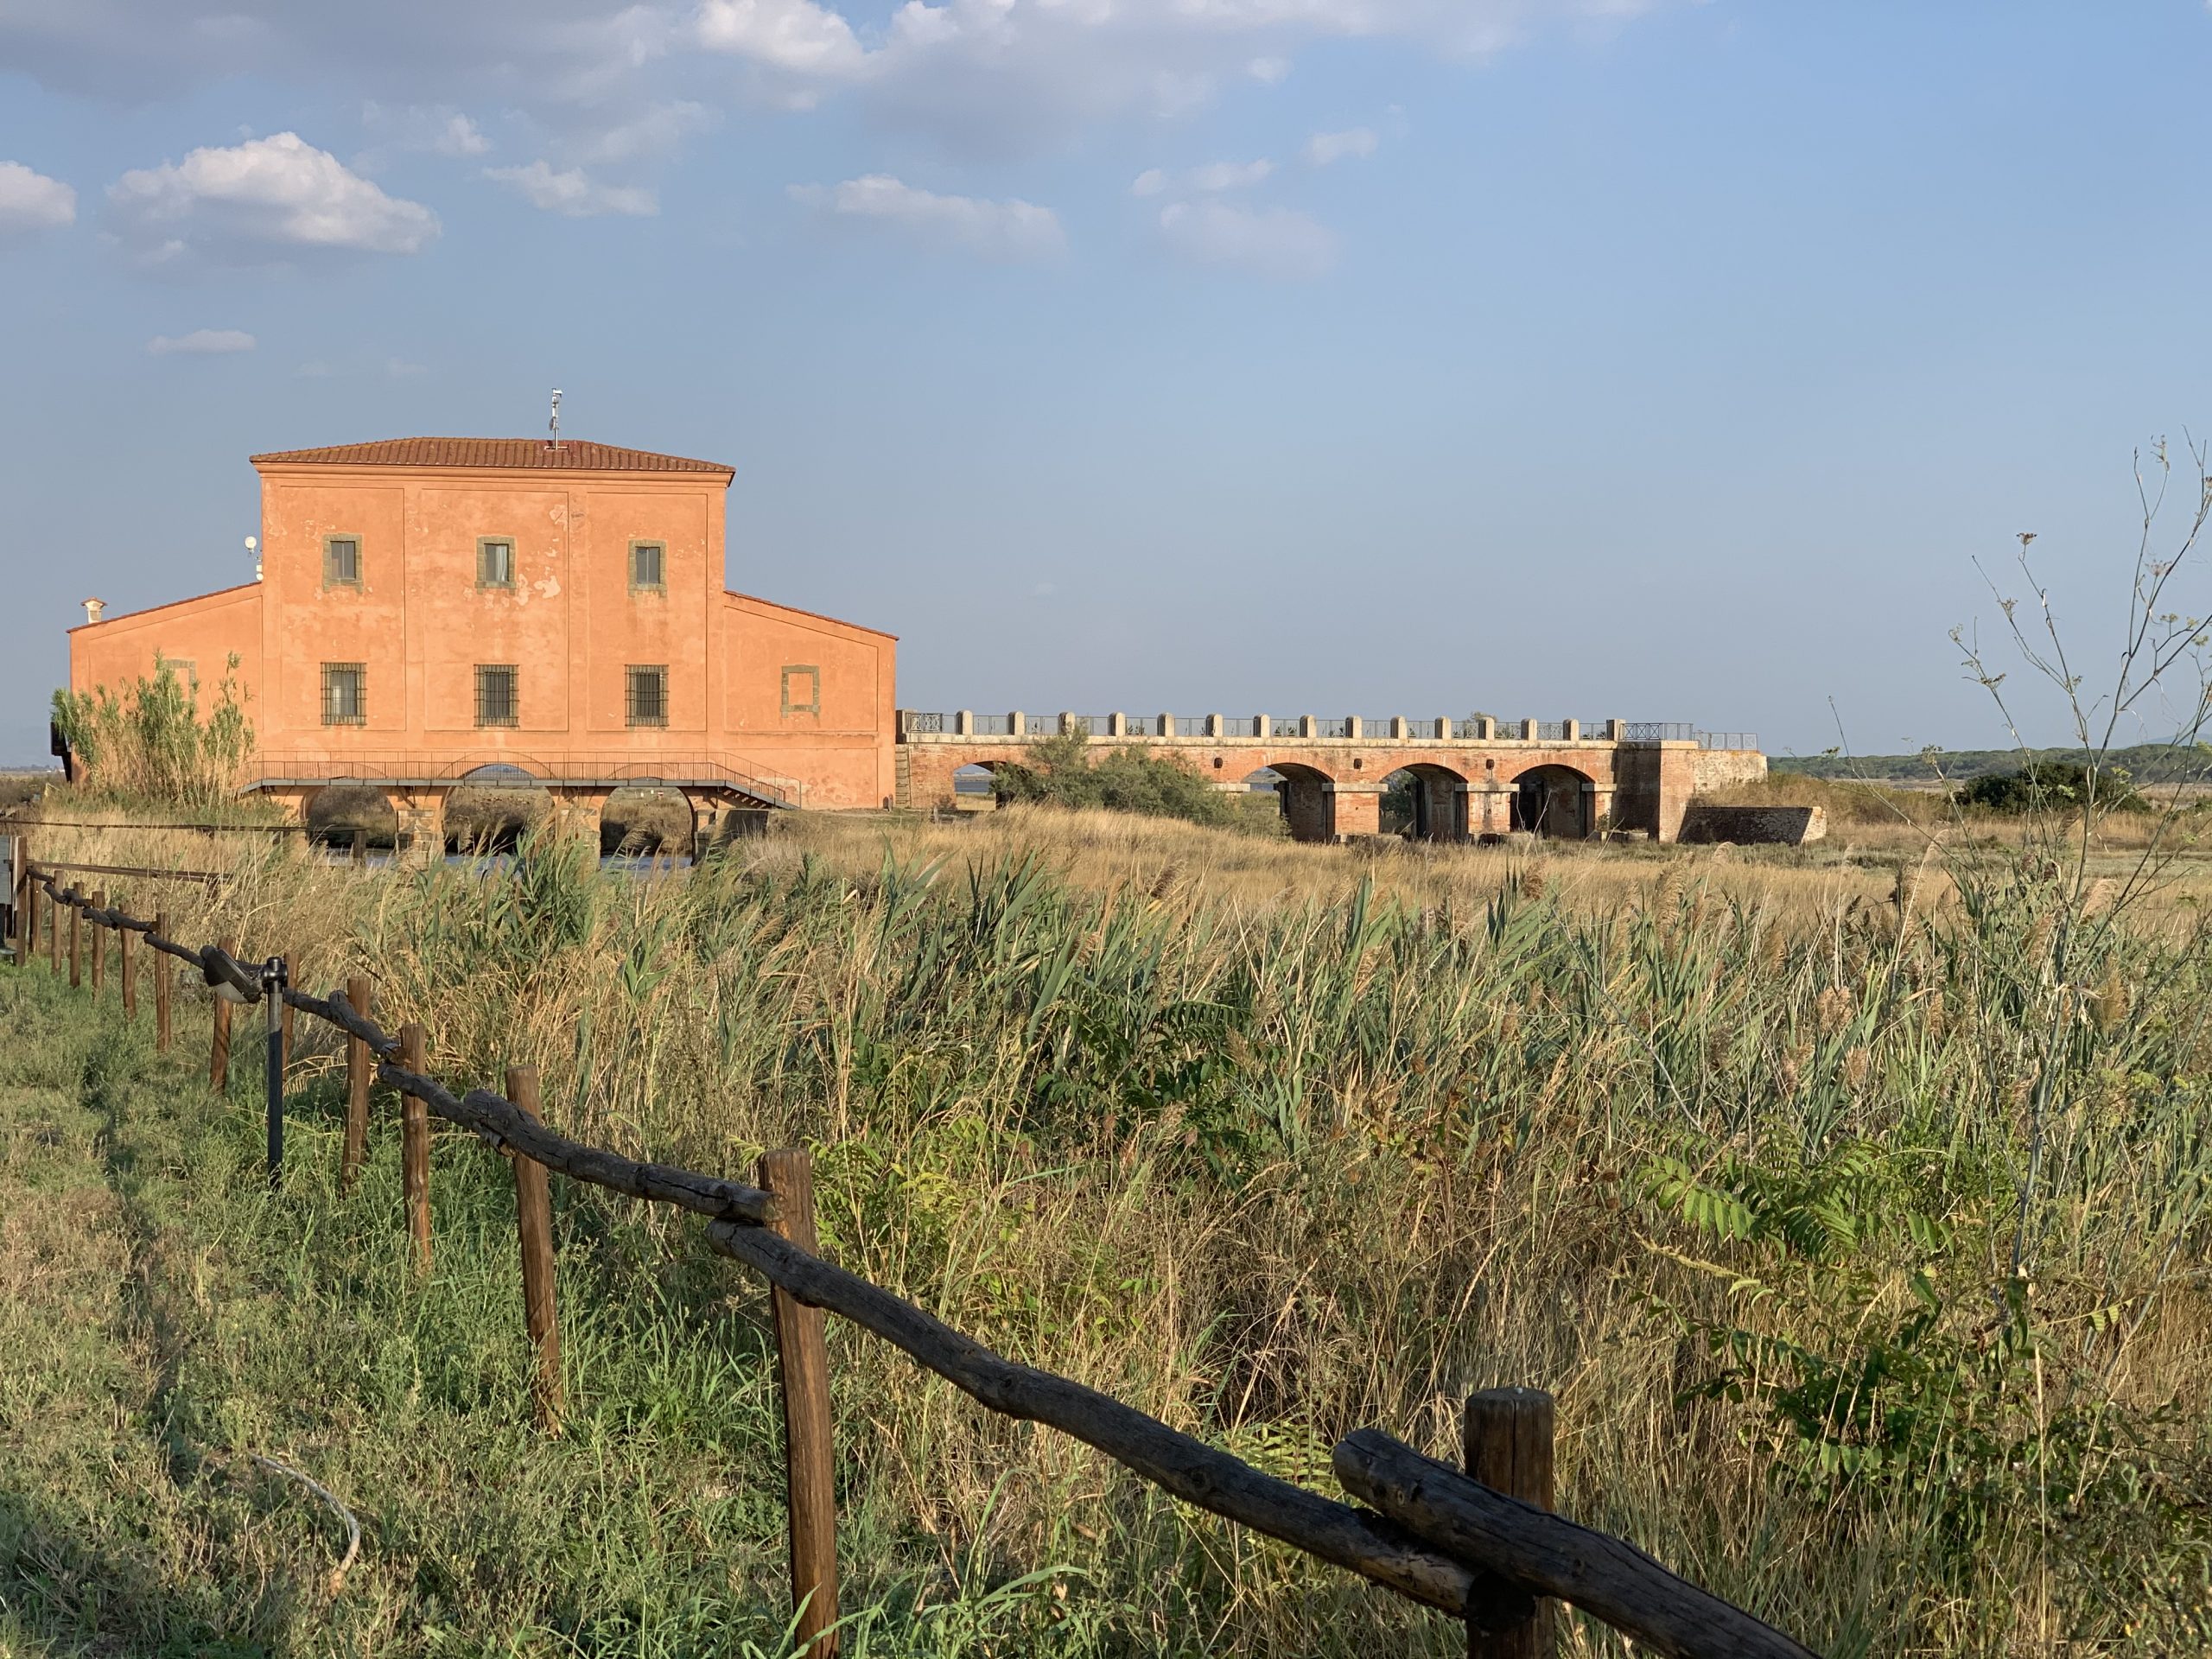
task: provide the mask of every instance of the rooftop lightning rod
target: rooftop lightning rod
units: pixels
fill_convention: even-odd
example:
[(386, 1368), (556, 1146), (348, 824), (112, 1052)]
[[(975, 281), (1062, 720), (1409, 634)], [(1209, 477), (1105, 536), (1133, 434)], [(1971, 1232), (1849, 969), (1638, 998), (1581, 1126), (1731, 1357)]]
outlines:
[(551, 412), (549, 425), (550, 435), (548, 447), (557, 449), (560, 446), (559, 440), (559, 412), (563, 392), (557, 388), (551, 391)]

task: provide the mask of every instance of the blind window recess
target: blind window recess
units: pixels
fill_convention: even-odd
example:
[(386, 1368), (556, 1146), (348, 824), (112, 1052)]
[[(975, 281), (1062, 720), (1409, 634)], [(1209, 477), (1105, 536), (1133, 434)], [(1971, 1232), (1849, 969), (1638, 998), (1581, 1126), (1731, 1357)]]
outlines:
[(358, 664), (324, 664), (321, 670), (322, 716), (324, 725), (362, 725), (365, 720), (365, 677), (364, 665)]
[(632, 727), (666, 727), (668, 719), (667, 671), (665, 665), (632, 665), (626, 670), (626, 723)]
[(518, 677), (516, 664), (493, 664), (476, 667), (476, 724), (480, 727), (515, 727), (518, 719)]
[(639, 542), (631, 543), (631, 585), (633, 589), (661, 590), (664, 588), (664, 545), (656, 542)]
[(509, 538), (482, 538), (477, 543), (477, 585), (485, 588), (512, 588), (515, 583), (514, 543)]

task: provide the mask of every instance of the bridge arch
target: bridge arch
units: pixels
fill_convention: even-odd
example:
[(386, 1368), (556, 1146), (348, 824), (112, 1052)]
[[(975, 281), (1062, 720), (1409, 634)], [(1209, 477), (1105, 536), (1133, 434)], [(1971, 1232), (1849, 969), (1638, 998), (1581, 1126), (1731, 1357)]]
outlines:
[(1468, 792), (1471, 779), (1457, 769), (1438, 763), (1423, 761), (1395, 768), (1384, 778), (1384, 811), (1394, 816), (1382, 826), (1387, 833), (1397, 833), (1409, 839), (1437, 842), (1465, 840), (1469, 831)]
[(969, 760), (954, 769), (951, 774), (951, 790), (955, 805), (959, 804), (963, 798), (971, 801), (986, 800), (995, 805), (998, 776), (1001, 767), (1018, 763), (1010, 760), (983, 758)]
[(479, 855), (514, 852), (523, 833), (550, 811), (550, 799), (543, 779), (511, 758), (500, 758), (460, 770), (441, 801), (439, 834), (446, 850)]
[(1596, 833), (1597, 782), (1592, 776), (1567, 765), (1553, 762), (1530, 767), (1511, 777), (1514, 793), (1511, 804), (1512, 827), (1544, 836), (1562, 839), (1588, 839)]
[(1275, 760), (1246, 775), (1247, 785), (1270, 772), (1276, 776), (1275, 788), (1284, 819), (1294, 841), (1325, 842), (1333, 839), (1336, 832), (1333, 790), (1335, 781), (1322, 769), (1300, 761)]

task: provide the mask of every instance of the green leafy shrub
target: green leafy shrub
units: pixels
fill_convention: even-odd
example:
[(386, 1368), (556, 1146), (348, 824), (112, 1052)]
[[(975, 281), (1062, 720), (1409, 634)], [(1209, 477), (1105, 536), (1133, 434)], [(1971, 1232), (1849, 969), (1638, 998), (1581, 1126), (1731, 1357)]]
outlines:
[(2037, 760), (2015, 771), (1990, 773), (1970, 780), (1955, 793), (1958, 804), (2007, 815), (2089, 806), (2100, 811), (2147, 810), (2150, 804), (2138, 793), (2126, 769), (2109, 766), (2093, 773), (2087, 766), (2069, 761)]
[(1204, 777), (1179, 760), (1141, 747), (1114, 749), (1093, 763), (1084, 733), (1054, 735), (1028, 747), (1024, 764), (1000, 766), (994, 774), (994, 791), (1000, 802), (1034, 802), (1073, 808), (1097, 808), (1145, 816), (1173, 817), (1207, 825), (1232, 826), (1243, 821), (1233, 803)]

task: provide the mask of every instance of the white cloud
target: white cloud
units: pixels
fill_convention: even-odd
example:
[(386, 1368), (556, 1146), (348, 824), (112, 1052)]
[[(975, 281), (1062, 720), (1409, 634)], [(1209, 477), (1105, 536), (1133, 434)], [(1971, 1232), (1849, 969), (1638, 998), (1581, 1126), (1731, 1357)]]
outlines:
[(252, 352), (257, 343), (254, 335), (240, 330), (199, 328), (179, 337), (156, 336), (149, 341), (145, 349), (149, 354), (158, 356), (178, 355), (219, 355)]
[(1057, 216), (1051, 209), (1016, 199), (1000, 200), (938, 194), (907, 185), (895, 177), (875, 174), (831, 186), (793, 185), (787, 191), (793, 200), (823, 215), (899, 229), (930, 244), (955, 247), (1000, 263), (1024, 263), (1052, 259), (1065, 252), (1065, 237)]
[(1310, 279), (1325, 274), (1335, 263), (1338, 246), (1334, 233), (1306, 214), (1282, 208), (1255, 210), (1214, 200), (1171, 203), (1160, 212), (1160, 224), (1163, 238), (1176, 252), (1194, 263), (1231, 269), (1275, 279)]
[(1275, 164), (1270, 160), (1260, 159), (1246, 162), (1221, 162), (1207, 164), (1193, 169), (1189, 175), (1189, 187), (1198, 193), (1213, 194), (1250, 188), (1263, 181), (1274, 172)]
[[(1441, 56), (1478, 56), (1566, 29), (1599, 35), (1676, 0), (385, 0), (371, 5), (306, 4), (300, 0), (0, 0), (0, 63), (44, 87), (142, 104), (173, 101), (203, 86), (253, 77), (352, 105), (369, 97), (397, 110), (481, 109), (531, 126), (541, 149), (565, 164), (611, 164), (590, 146), (684, 101), (751, 99), (791, 110), (844, 96), (884, 128), (925, 134), (946, 149), (1001, 155), (1027, 153), (1126, 114), (1194, 109), (1229, 85), (1278, 82), (1306, 51), (1351, 38), (1394, 41)], [(466, 147), (469, 131), (454, 128), (441, 142)]]
[(711, 129), (718, 119), (716, 111), (696, 101), (678, 100), (653, 105), (580, 141), (575, 147), (588, 164), (626, 164), (677, 154), (691, 135)]
[[(697, 39), (707, 48), (755, 60), (773, 68), (813, 76), (842, 79), (861, 72), (868, 55), (845, 17), (810, 0), (704, 0), (696, 16)], [(945, 9), (924, 7), (917, 2), (905, 10), (940, 16)]]
[(76, 217), (76, 193), (69, 184), (39, 174), (25, 164), (0, 161), (0, 241), (73, 224)]
[(1130, 194), (1140, 197), (1151, 197), (1173, 191), (1175, 194), (1211, 194), (1253, 188), (1269, 177), (1276, 169), (1274, 162), (1264, 158), (1243, 162), (1217, 162), (1194, 168), (1185, 174), (1172, 175), (1158, 168), (1147, 169), (1131, 182)]
[(1329, 166), (1340, 160), (1349, 158), (1364, 159), (1375, 154), (1380, 141), (1370, 129), (1361, 127), (1337, 132), (1317, 132), (1308, 139), (1304, 153), (1308, 164), (1318, 168)]
[(424, 206), (391, 195), (289, 131), (229, 147), (196, 149), (180, 162), (128, 172), (107, 191), (111, 216), (121, 234), (151, 264), (167, 264), (198, 256), (228, 264), (270, 263), (303, 251), (411, 254), (420, 251), (440, 232), (437, 217)]
[(580, 168), (556, 171), (547, 162), (541, 160), (524, 166), (485, 169), (484, 177), (511, 187), (537, 208), (578, 219), (612, 213), (633, 216), (653, 216), (659, 209), (655, 192), (643, 188), (610, 186), (592, 181)]
[(427, 151), (460, 159), (486, 154), (493, 146), (474, 118), (448, 105), (387, 106), (371, 99), (363, 105), (363, 125), (396, 148)]

